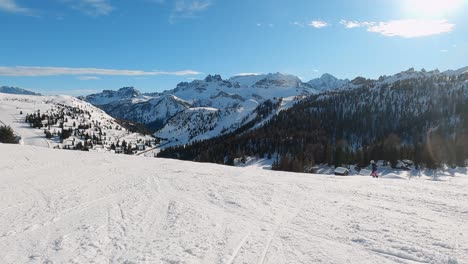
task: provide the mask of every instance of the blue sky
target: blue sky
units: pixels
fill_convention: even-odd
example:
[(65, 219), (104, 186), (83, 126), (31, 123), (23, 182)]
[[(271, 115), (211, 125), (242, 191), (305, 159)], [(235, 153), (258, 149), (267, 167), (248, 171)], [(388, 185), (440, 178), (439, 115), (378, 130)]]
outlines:
[(105, 89), (117, 89), (124, 86), (133, 86), (144, 92), (160, 91), (174, 88), (178, 82), (204, 78), (208, 74), (220, 74), (225, 78), (242, 73), (259, 73), (278, 72), (294, 74), (307, 81), (327, 72), (341, 78), (353, 78), (357, 76), (376, 78), (381, 75), (389, 75), (412, 67), (443, 70), (460, 68), (468, 65), (468, 0), (332, 0), (322, 1), (298, 0), (106, 0), (0, 0), (1, 41), (0, 46), (0, 85), (17, 86), (45, 93), (86, 94)]

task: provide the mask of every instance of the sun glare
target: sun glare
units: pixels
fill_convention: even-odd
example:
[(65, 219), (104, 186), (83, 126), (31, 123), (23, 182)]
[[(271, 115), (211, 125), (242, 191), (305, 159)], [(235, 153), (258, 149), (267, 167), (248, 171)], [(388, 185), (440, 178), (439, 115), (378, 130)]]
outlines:
[(404, 0), (404, 5), (405, 13), (411, 16), (428, 17), (446, 17), (452, 15), (462, 8), (463, 4), (467, 2), (467, 0)]

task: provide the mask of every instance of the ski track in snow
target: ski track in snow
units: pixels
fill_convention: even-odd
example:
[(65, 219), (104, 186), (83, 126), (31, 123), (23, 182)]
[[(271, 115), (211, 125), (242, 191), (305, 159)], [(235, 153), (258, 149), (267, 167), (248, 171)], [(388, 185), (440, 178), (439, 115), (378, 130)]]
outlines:
[[(44, 147), (48, 148), (50, 145), (48, 141), (45, 138), (43, 134), (39, 134), (35, 129), (31, 129), (28, 123), (24, 122), (25, 114), (21, 115), (20, 116), (19, 111), (29, 112), (33, 112), (38, 109), (26, 108), (20, 108), (16, 105), (6, 103), (2, 102), (0, 106), (0, 124), (7, 125), (13, 128), (16, 134), (21, 135), (23, 142), (23, 144)], [(43, 110), (48, 108), (42, 105), (38, 105), (39, 109)], [(28, 104), (22, 104), (22, 106), (29, 106)]]
[(166, 264), (199, 263), (233, 264), (246, 263), (405, 263), (436, 263), (455, 264), (468, 263), (468, 176), (445, 177), (437, 182), (424, 177), (410, 180), (392, 179), (373, 179), (369, 177), (341, 177), (268, 171), (255, 168), (238, 168), (207, 164), (101, 153), (86, 153), (17, 145), (0, 145), (0, 263), (161, 263)]

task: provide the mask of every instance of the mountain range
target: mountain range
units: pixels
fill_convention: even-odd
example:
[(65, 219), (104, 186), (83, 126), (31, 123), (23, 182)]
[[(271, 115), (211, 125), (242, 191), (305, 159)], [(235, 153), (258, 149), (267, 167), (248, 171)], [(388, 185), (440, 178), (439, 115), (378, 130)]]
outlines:
[(0, 93), (12, 94), (29, 95), (39, 95), (41, 94), (37, 93), (20, 88), (16, 87), (2, 86), (0, 88)]
[[(208, 75), (205, 79), (179, 83), (174, 89), (158, 93), (142, 93), (132, 87), (125, 87), (115, 91), (106, 90), (101, 93), (89, 95), (81, 98), (101, 108), (114, 117), (142, 123), (154, 131), (156, 136), (160, 138), (166, 143), (172, 145), (181, 144), (209, 138), (234, 131), (257, 117), (255, 110), (267, 100), (275, 100), (282, 98), (281, 106), (276, 110), (286, 109), (302, 98), (328, 90), (354, 86), (349, 80), (340, 80), (328, 74), (307, 83), (302, 81), (296, 76), (279, 73), (257, 75), (245, 75), (235, 76), (225, 80), (219, 75)], [(265, 119), (272, 118), (268, 114)]]
[[(432, 71), (409, 69), (391, 76), (382, 76), (375, 80), (357, 77), (352, 80), (344, 79), (339, 79), (329, 74), (324, 74), (319, 78), (306, 82), (295, 76), (279, 73), (238, 75), (225, 80), (219, 75), (208, 75), (205, 79), (179, 83), (176, 88), (159, 93), (142, 93), (133, 87), (125, 87), (115, 91), (106, 90), (101, 93), (85, 96), (81, 98), (102, 109), (114, 117), (142, 123), (155, 132), (155, 136), (161, 139), (167, 145), (180, 145), (195, 141), (207, 139), (232, 132), (244, 126), (253, 120), (261, 124), (265, 123), (281, 110), (287, 109), (306, 97), (335, 90), (351, 90), (360, 88), (365, 86), (380, 87), (410, 79), (427, 78), (434, 76), (450, 76), (459, 75), (468, 71), (468, 67), (457, 70), (441, 72), (437, 70)], [(273, 112), (259, 116), (255, 109), (264, 107), (264, 103), (269, 100), (277, 102), (281, 99), (280, 103), (276, 109), (271, 109)]]
[(443, 72), (435, 71), (429, 72), (410, 69), (393, 76), (370, 80), (356, 77), (347, 87), (353, 86), (353, 89), (342, 89), (332, 90), (309, 96), (297, 102), (293, 106), (274, 115), (261, 125), (247, 124), (236, 131), (204, 141), (192, 142), (182, 146), (168, 147), (159, 153), (160, 157), (226, 164), (234, 164), (236, 160), (244, 160), (248, 157), (273, 159), (273, 169), (302, 172), (315, 165), (324, 164), (339, 166), (354, 164), (366, 167), (371, 159), (385, 160), (396, 166), (399, 160), (408, 159), (415, 162), (416, 167), (440, 168), (446, 165), (464, 167), (468, 159), (468, 67), (459, 70)]
[[(158, 93), (142, 93), (133, 87), (125, 87), (115, 91), (108, 90), (79, 98), (101, 109), (121, 122), (137, 127), (142, 124), (151, 129), (163, 149), (160, 156), (229, 164), (235, 159), (247, 155), (277, 157), (276, 169), (301, 171), (301, 164), (321, 163), (325, 162), (340, 165), (343, 160), (364, 163), (367, 155), (395, 161), (395, 157), (423, 160), (432, 164), (461, 164), (468, 153), (463, 149), (468, 149), (468, 66), (460, 69), (442, 72), (410, 69), (391, 76), (382, 76), (375, 80), (358, 77), (351, 80), (338, 79), (328, 73), (306, 83), (296, 76), (279, 73), (257, 75), (238, 75), (225, 80), (219, 75), (208, 75), (205, 79), (179, 83), (174, 89)], [(3, 89), (18, 93), (29, 92), (19, 88)], [(417, 156), (423, 152), (425, 157)]]

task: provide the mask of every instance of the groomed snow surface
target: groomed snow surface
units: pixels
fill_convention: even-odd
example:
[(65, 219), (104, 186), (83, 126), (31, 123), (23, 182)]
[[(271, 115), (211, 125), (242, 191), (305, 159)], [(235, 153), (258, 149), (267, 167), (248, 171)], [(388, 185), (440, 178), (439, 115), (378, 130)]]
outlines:
[(225, 263), (446, 263), (455, 264), (468, 263), (468, 176), (458, 174), (435, 181), (425, 177), (408, 180), (402, 179), (374, 179), (368, 176), (343, 177), (276, 172), (253, 168), (239, 168), (160, 159), (58, 150), (20, 145), (0, 145), (0, 263)]

